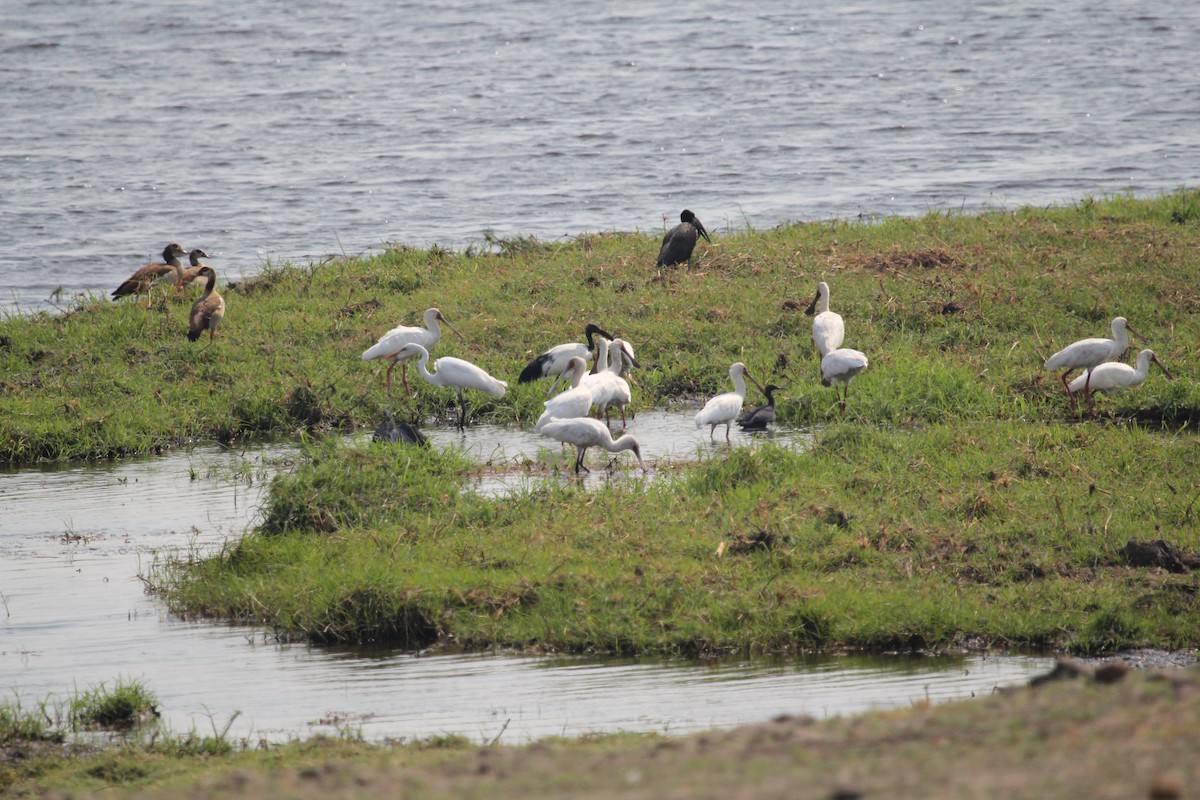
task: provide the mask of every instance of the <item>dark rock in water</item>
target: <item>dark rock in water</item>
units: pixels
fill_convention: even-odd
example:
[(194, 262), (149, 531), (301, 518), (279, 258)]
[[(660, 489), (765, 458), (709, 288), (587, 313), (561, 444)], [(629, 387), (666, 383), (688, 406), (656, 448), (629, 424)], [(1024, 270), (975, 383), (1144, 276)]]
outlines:
[(373, 441), (396, 442), (424, 446), (428, 446), (427, 437), (413, 424), (403, 421), (396, 421), (390, 411), (385, 411), (385, 419), (375, 430), (372, 439)]
[(1120, 552), (1131, 566), (1140, 567), (1159, 567), (1176, 574), (1184, 574), (1200, 566), (1200, 556), (1182, 551), (1177, 547), (1162, 539), (1149, 542), (1139, 542), (1129, 541)]

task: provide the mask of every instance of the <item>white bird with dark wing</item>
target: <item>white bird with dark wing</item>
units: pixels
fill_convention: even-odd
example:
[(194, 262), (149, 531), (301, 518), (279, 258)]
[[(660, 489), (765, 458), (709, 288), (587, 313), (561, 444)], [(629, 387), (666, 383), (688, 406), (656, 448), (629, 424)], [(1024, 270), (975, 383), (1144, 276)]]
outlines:
[(554, 380), (546, 394), (553, 392), (565, 372), (571, 358), (579, 357), (590, 361), (595, 346), (594, 337), (599, 335), (612, 340), (613, 336), (594, 324), (588, 324), (585, 329), (586, 344), (580, 343), (570, 343), (558, 345), (540, 354), (529, 363), (519, 375), (518, 383), (526, 383), (553, 376)]
[(1146, 380), (1151, 362), (1156, 364), (1169, 379), (1173, 378), (1170, 372), (1157, 358), (1151, 349), (1143, 349), (1138, 354), (1136, 360), (1136, 368), (1120, 362), (1105, 362), (1096, 366), (1087, 374), (1079, 375), (1069, 384), (1068, 389), (1073, 392), (1080, 392), (1090, 380), (1090, 392), (1099, 392), (1110, 394), (1138, 386)]
[(1092, 369), (1107, 361), (1115, 360), (1123, 355), (1129, 346), (1130, 333), (1146, 344), (1146, 340), (1128, 324), (1125, 318), (1118, 316), (1111, 321), (1112, 339), (1092, 338), (1077, 341), (1065, 347), (1048, 358), (1043, 365), (1046, 370), (1064, 370), (1060, 378), (1067, 392), (1073, 409), (1076, 404), (1074, 391), (1067, 380), (1067, 376), (1077, 369), (1087, 370), (1082, 388), (1090, 410), (1095, 413), (1090, 393), (1090, 379)]
[(815, 344), (822, 357), (841, 347), (845, 335), (844, 323), (842, 317), (829, 309), (829, 288), (827, 283), (823, 281), (818, 283), (817, 293), (812, 302), (805, 313), (810, 315), (816, 312), (812, 325), (812, 337)]
[(726, 440), (730, 440), (730, 426), (740, 413), (743, 405), (746, 391), (745, 378), (750, 378), (762, 391), (762, 388), (753, 377), (742, 362), (736, 362), (729, 368), (729, 375), (735, 387), (734, 391), (712, 397), (695, 417), (696, 427), (701, 428), (705, 425), (710, 425), (710, 438), (715, 437), (715, 428), (722, 424), (726, 426)]
[(582, 470), (591, 472), (583, 463), (586, 450), (597, 445), (613, 453), (632, 450), (642, 470), (646, 471), (639, 442), (632, 434), (626, 433), (614, 441), (606, 423), (587, 417), (565, 419), (554, 419), (542, 426), (540, 433), (544, 436), (577, 447), (577, 453), (574, 468), (577, 474)]
[(703, 238), (711, 243), (708, 233), (692, 211), (684, 209), (680, 215), (681, 222), (666, 233), (663, 238), (657, 260), (657, 266), (672, 266), (685, 263), (689, 261), (699, 237)]
[(452, 357), (440, 357), (435, 362), (436, 373), (428, 371), (429, 353), (422, 345), (410, 342), (402, 347), (398, 354), (398, 358), (405, 361), (417, 359), (419, 372), (426, 381), (433, 385), (452, 388), (457, 391), (460, 407), (459, 428), (464, 429), (467, 412), (463, 391), (469, 389), (483, 392), (494, 397), (500, 397), (505, 394), (507, 385), (505, 381), (496, 379), (481, 368), (467, 361)]
[(429, 308), (424, 313), (423, 319), (425, 327), (411, 326), (399, 326), (382, 335), (377, 342), (362, 354), (362, 360), (367, 361), (384, 358), (389, 364), (386, 375), (387, 388), (391, 389), (391, 374), (394, 367), (398, 362), (402, 367), (402, 378), (407, 396), (411, 394), (406, 375), (407, 363), (415, 359), (414, 351), (410, 351), (404, 356), (404, 346), (411, 343), (419, 345), (426, 351), (430, 351), (441, 338), (441, 329), (439, 323), (444, 324), (462, 339), (461, 334), (449, 323), (437, 308)]
[(839, 348), (830, 352), (823, 357), (821, 362), (822, 378), (822, 385), (827, 387), (832, 386), (837, 390), (838, 386), (844, 387), (839, 391), (839, 411), (845, 411), (849, 385), (852, 379), (868, 367), (868, 360), (865, 354), (860, 351), (849, 348)]

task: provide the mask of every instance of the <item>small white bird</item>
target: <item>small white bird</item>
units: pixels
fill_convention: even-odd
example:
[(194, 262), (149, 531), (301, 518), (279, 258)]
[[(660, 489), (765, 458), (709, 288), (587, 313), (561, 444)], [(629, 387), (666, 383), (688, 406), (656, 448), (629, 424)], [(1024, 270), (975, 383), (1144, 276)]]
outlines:
[(402, 347), (397, 355), (400, 360), (406, 361), (418, 359), (418, 368), (421, 375), (430, 384), (453, 388), (457, 391), (460, 405), (459, 429), (465, 428), (466, 408), (463, 392), (467, 389), (482, 391), (494, 397), (500, 397), (505, 394), (507, 383), (495, 378), (479, 367), (467, 361), (452, 357), (442, 357), (435, 360), (436, 373), (431, 373), (427, 367), (430, 356), (428, 352), (422, 345), (410, 342)]
[(583, 463), (584, 456), (588, 448), (595, 446), (603, 447), (610, 452), (615, 453), (627, 450), (632, 450), (642, 470), (646, 471), (639, 442), (632, 434), (626, 433), (614, 441), (606, 424), (600, 421), (586, 417), (565, 419), (554, 419), (544, 425), (540, 431), (542, 435), (561, 442), (574, 445), (578, 450), (574, 468), (577, 475), (581, 468), (585, 471), (591, 472)]
[(389, 364), (386, 375), (387, 387), (391, 390), (391, 376), (394, 366), (399, 362), (402, 367), (402, 378), (407, 396), (411, 394), (407, 380), (407, 362), (415, 359), (416, 355), (401, 355), (405, 344), (416, 343), (429, 352), (441, 338), (441, 329), (439, 323), (443, 323), (462, 339), (461, 334), (448, 322), (437, 308), (429, 308), (424, 313), (423, 319), (425, 327), (411, 326), (399, 326), (382, 335), (375, 344), (362, 354), (362, 360), (367, 361), (381, 358), (387, 360)]
[(1169, 379), (1174, 378), (1171, 374), (1150, 349), (1143, 349), (1137, 355), (1135, 368), (1121, 362), (1106, 362), (1093, 367), (1089, 374), (1078, 375), (1069, 385), (1068, 389), (1073, 392), (1081, 391), (1090, 381), (1090, 392), (1113, 393), (1140, 385), (1147, 378), (1150, 364), (1155, 363)]
[(562, 376), (567, 370), (570, 359), (576, 356), (590, 361), (595, 344), (593, 337), (597, 334), (612, 340), (613, 336), (594, 324), (588, 324), (585, 329), (586, 345), (582, 343), (568, 343), (555, 346), (537, 356), (520, 372), (518, 383), (525, 383), (551, 376), (555, 378), (547, 392), (548, 395), (556, 388)]
[(544, 402), (545, 409), (535, 425), (534, 430), (540, 433), (544, 425), (554, 419), (562, 419), (586, 416), (592, 404), (592, 395), (590, 389), (580, 383), (588, 368), (582, 357), (574, 357), (570, 360), (571, 388)]
[(868, 367), (868, 360), (865, 354), (860, 351), (848, 348), (838, 348), (830, 352), (823, 357), (821, 363), (822, 377), (822, 386), (834, 386), (836, 391), (838, 384), (845, 388), (839, 392), (839, 410), (844, 413), (848, 396), (848, 388), (852, 379)]
[(1124, 317), (1118, 316), (1111, 321), (1112, 339), (1092, 338), (1077, 341), (1065, 347), (1048, 358), (1043, 365), (1046, 370), (1064, 370), (1060, 378), (1068, 394), (1072, 407), (1076, 405), (1074, 392), (1067, 380), (1067, 376), (1076, 369), (1088, 370), (1083, 385), (1083, 391), (1090, 410), (1094, 411), (1090, 394), (1090, 377), (1092, 369), (1101, 363), (1119, 358), (1128, 349), (1130, 332), (1143, 342), (1147, 341), (1129, 325)]
[(829, 310), (829, 288), (827, 283), (823, 281), (818, 283), (817, 293), (812, 302), (805, 313), (810, 315), (817, 311), (812, 324), (812, 337), (815, 344), (822, 357), (841, 347), (844, 337), (844, 323), (842, 317), (835, 312)]
[(729, 375), (735, 387), (735, 391), (718, 395), (709, 400), (701, 411), (695, 415), (696, 427), (700, 428), (710, 424), (710, 438), (715, 437), (715, 428), (723, 423), (726, 427), (726, 440), (730, 441), (730, 426), (740, 413), (743, 405), (746, 391), (745, 378), (750, 378), (761, 391), (763, 390), (742, 362), (736, 362), (729, 368)]
[(582, 385), (590, 391), (593, 405), (597, 407), (599, 415), (603, 415), (607, 421), (608, 408), (613, 405), (617, 406), (621, 412), (623, 426), (626, 425), (625, 407), (631, 401), (631, 391), (628, 383), (620, 374), (626, 356), (632, 361), (632, 352), (627, 350), (627, 344), (620, 339), (609, 341), (601, 337), (597, 364), (602, 368), (584, 377)]

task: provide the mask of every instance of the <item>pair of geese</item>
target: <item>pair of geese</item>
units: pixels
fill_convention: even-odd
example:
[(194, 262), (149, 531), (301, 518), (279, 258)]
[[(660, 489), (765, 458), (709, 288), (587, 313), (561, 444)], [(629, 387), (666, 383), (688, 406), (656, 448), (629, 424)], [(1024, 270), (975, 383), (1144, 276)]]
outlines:
[[(197, 341), (204, 331), (209, 331), (211, 344), (225, 312), (225, 301), (215, 289), (216, 273), (211, 267), (200, 262), (200, 258), (210, 258), (207, 253), (197, 247), (188, 253), (178, 243), (169, 243), (162, 252), (163, 262), (147, 264), (136, 271), (110, 294), (114, 300), (129, 296), (137, 297), (150, 294), (155, 287), (174, 286), (177, 291), (194, 284), (204, 284), (204, 290), (200, 298), (195, 301), (189, 313), (189, 341)], [(185, 256), (189, 257), (190, 267), (185, 268), (180, 259)]]

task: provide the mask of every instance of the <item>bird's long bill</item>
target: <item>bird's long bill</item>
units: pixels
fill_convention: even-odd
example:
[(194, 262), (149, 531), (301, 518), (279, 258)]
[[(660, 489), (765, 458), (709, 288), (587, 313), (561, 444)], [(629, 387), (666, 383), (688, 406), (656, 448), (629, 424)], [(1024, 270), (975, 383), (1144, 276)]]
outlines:
[(632, 365), (633, 366), (640, 369), (641, 365), (636, 358), (630, 351), (628, 347), (623, 344), (621, 350), (622, 354), (629, 359)]
[(809, 306), (806, 308), (805, 313), (807, 315), (814, 315), (818, 301), (820, 297), (820, 292), (818, 291), (811, 302)]
[(461, 333), (450, 323), (440, 314), (438, 316), (438, 320), (445, 325), (457, 335), (458, 335), (460, 339), (465, 339)]
[(765, 397), (766, 393), (765, 390), (761, 384), (753, 376), (748, 369), (743, 368), (743, 373), (759, 390)]
[(708, 233), (704, 227), (698, 219), (693, 219), (693, 224), (696, 228), (698, 233), (707, 241), (711, 244), (711, 240)]
[(1133, 334), (1138, 340), (1145, 344), (1149, 344), (1148, 340), (1139, 333), (1127, 323), (1126, 323), (1125, 327), (1128, 332)]
[(1159, 368), (1163, 371), (1167, 378), (1173, 380), (1173, 376), (1167, 368), (1156, 357), (1152, 357), (1151, 360), (1153, 363), (1157, 364)]

